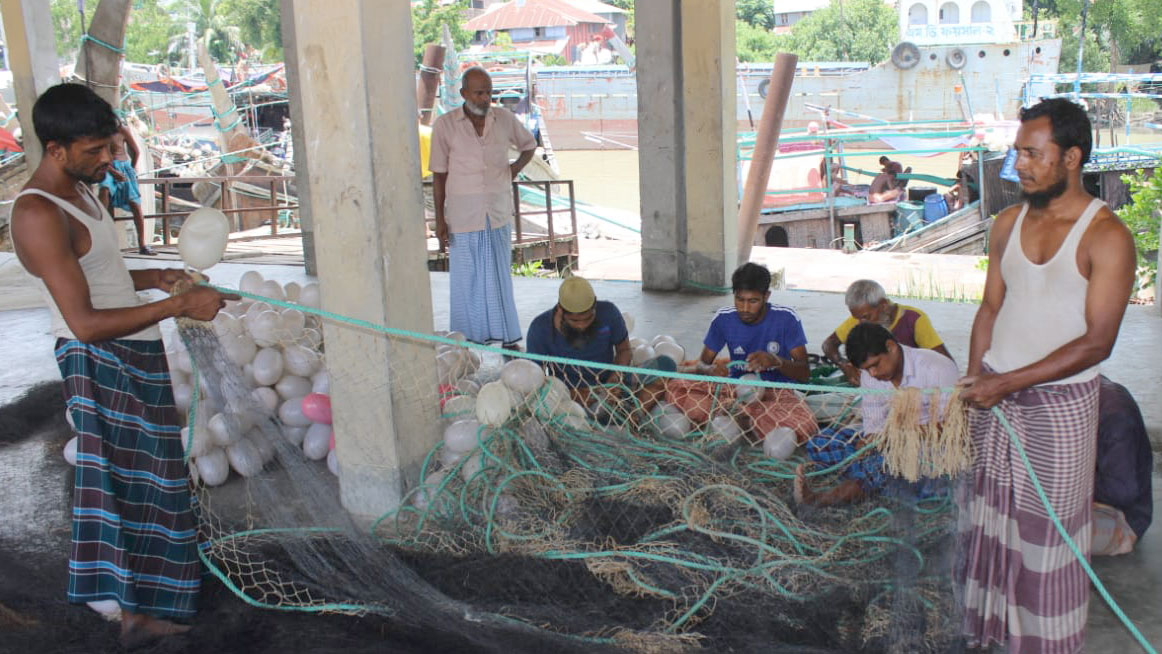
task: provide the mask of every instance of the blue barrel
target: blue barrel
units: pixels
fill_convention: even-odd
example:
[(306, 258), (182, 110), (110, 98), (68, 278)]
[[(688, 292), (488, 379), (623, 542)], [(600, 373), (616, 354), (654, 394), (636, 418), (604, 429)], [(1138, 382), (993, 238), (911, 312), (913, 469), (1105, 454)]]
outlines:
[(896, 209), (896, 230), (897, 234), (905, 233), (913, 230), (922, 225), (923, 220), (924, 206), (922, 203), (914, 202), (902, 202), (897, 202)]
[(944, 217), (948, 214), (948, 207), (943, 195), (937, 193), (929, 195), (925, 198), (923, 208), (923, 219), (925, 223), (929, 223)]

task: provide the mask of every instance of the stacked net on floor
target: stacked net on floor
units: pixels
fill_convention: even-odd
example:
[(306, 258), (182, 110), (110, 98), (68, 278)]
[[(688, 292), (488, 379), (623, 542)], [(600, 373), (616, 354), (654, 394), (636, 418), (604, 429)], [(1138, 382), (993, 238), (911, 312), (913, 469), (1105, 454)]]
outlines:
[[(386, 615), (398, 620), (463, 632), (483, 644), (545, 637), (584, 651), (603, 646), (641, 651), (717, 650), (946, 652), (958, 649), (961, 618), (952, 577), (955, 566), (955, 474), (967, 461), (958, 402), (950, 402), (943, 429), (915, 426), (920, 392), (898, 393), (883, 437), (859, 434), (860, 390), (835, 386), (822, 367), (814, 371), (826, 384), (792, 388), (748, 379), (737, 380), (639, 368), (595, 368), (598, 383), (572, 388), (558, 377), (562, 364), (469, 344), (454, 337), (397, 332), (303, 307), (306, 328), (322, 328), (328, 342), (362, 343), (361, 356), (383, 357), (389, 383), (376, 390), (385, 402), (423, 412), (426, 432), (400, 435), (427, 453), (400, 507), (369, 525), (354, 521), (341, 505), (338, 483), (302, 432), (315, 429), (294, 410), (297, 375), (285, 370), (268, 392), (260, 391), (254, 363), (238, 364), (238, 328), (267, 311), (249, 300), (230, 310), (239, 325), (186, 323), (178, 329), (193, 361), (190, 454), (207, 457), (205, 442), (229, 431), (255, 450), (248, 470), (234, 465), (243, 455), (226, 447), (229, 464), (243, 474), (215, 487), (200, 475), (197, 498), (206, 564), (233, 590), (249, 602), (280, 609)], [(302, 346), (320, 354), (335, 388), (381, 383), (349, 378), (338, 352), (324, 353), (315, 335), (285, 329), (265, 339), (266, 347), (287, 354)], [(892, 474), (857, 500), (827, 506), (813, 499), (864, 475), (875, 455), (882, 453)], [(803, 442), (816, 449), (834, 440), (846, 454), (825, 464), (806, 460)], [(297, 311), (293, 303), (266, 298), (270, 311)], [(341, 460), (371, 459), (377, 452), (342, 451)], [(338, 449), (368, 447), (339, 435)]]

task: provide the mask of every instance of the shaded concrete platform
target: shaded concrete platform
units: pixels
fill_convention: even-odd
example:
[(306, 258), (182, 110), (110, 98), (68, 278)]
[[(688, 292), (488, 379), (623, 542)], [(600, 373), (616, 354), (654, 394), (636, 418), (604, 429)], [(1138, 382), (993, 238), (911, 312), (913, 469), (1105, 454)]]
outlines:
[[(984, 277), (976, 267), (976, 257), (948, 257), (933, 255), (896, 255), (889, 253), (862, 253), (853, 256), (831, 251), (756, 248), (756, 259), (775, 269), (785, 269), (790, 290), (772, 292), (772, 301), (796, 308), (803, 322), (812, 352), (819, 352), (821, 343), (847, 315), (841, 293), (852, 280), (864, 277), (880, 279), (890, 294), (909, 289), (936, 289), (938, 293), (919, 293), (945, 298), (971, 292)], [(648, 338), (660, 333), (672, 334), (689, 354), (697, 351), (714, 311), (731, 303), (729, 295), (645, 292), (635, 280), (617, 281), (589, 274), (590, 269), (600, 273), (626, 269), (637, 256), (628, 249), (637, 245), (609, 240), (599, 244), (590, 242), (588, 256), (583, 250), (581, 272), (595, 279), (596, 294), (635, 316), (637, 324), (633, 336)], [(1154, 306), (1129, 306), (1113, 354), (1101, 367), (1103, 374), (1126, 386), (1139, 402), (1155, 448), (1162, 448), (1162, 393), (1156, 381), (1162, 368), (1162, 318)], [(0, 253), (0, 324), (7, 323), (23, 338), (0, 343), (0, 353), (11, 347), (14, 355), (35, 357), (35, 348), (11, 343), (40, 332), (47, 340), (47, 313), (28, 276), (9, 253)], [(967, 358), (970, 332), (977, 305), (973, 303), (904, 298), (905, 302), (926, 311), (962, 370)], [(300, 259), (290, 253), (280, 254), (282, 265), (225, 262), (207, 271), (215, 283), (236, 288), (243, 272), (255, 268), (266, 278), (303, 283), (316, 280), (304, 274)], [(554, 306), (558, 279), (516, 277), (513, 282), (523, 333), (536, 315)], [(435, 330), (448, 328), (448, 274), (431, 273)], [(11, 395), (9, 386), (19, 389), (24, 373), (15, 373), (12, 366), (0, 371), (0, 402)], [(180, 266), (175, 257), (132, 257), (126, 258), (130, 267)], [(45, 327), (35, 327), (35, 313), (8, 315), (13, 309), (44, 311)], [(46, 361), (53, 364), (47, 375), (55, 374), (55, 365), (47, 355), (28, 370), (43, 370)], [(796, 283), (835, 292), (795, 290)], [(280, 248), (292, 248), (297, 239), (278, 239)], [(607, 255), (602, 269), (601, 252)]]
[[(53, 357), (48, 314), (16, 270), (0, 256), (0, 332), (7, 337), (0, 340), (0, 405), (5, 404), (36, 382), (60, 378)], [(698, 350), (706, 328), (715, 311), (731, 302), (728, 295), (660, 293), (644, 292), (636, 282), (595, 281), (597, 296), (613, 302), (636, 317), (635, 336), (647, 338), (659, 333), (672, 334), (690, 353)], [(1154, 307), (1130, 306), (1113, 355), (1102, 367), (1105, 374), (1128, 387), (1138, 400), (1156, 445), (1162, 440), (1162, 395), (1155, 384), (1162, 362), (1162, 322)], [(35, 480), (15, 471), (43, 469), (45, 459), (61, 455), (54, 447), (30, 446), (0, 448), (0, 479), (10, 491), (0, 499), (0, 511), (26, 519), (33, 529), (0, 528), (0, 542), (13, 543), (15, 538), (33, 538), (36, 531), (67, 529), (67, 494), (54, 483), (52, 492), (38, 493)], [(1095, 569), (1123, 608), (1154, 644), (1162, 644), (1162, 593), (1162, 534), (1157, 526), (1149, 531), (1134, 553), (1113, 559), (1096, 559)], [(794, 307), (803, 320), (812, 351), (818, 351), (820, 342), (847, 316), (840, 294), (790, 290), (773, 292), (772, 301)], [(969, 332), (976, 307), (972, 304), (918, 300), (907, 301), (927, 311), (961, 367), (967, 358)], [(1090, 633), (1087, 652), (1138, 651), (1132, 639), (1095, 594), (1091, 606)], [(522, 328), (555, 303), (558, 280), (537, 278), (515, 278), (514, 283)], [(214, 282), (234, 288), (245, 271), (257, 268), (268, 280), (312, 282), (299, 266), (221, 263), (209, 271)], [(431, 274), (435, 329), (445, 329), (448, 321), (448, 276), (442, 272)], [(131, 268), (165, 264), (153, 258), (130, 258)], [(874, 271), (855, 268), (842, 272), (851, 278), (874, 275)], [(1162, 495), (1162, 480), (1156, 472), (1154, 482), (1156, 506)]]

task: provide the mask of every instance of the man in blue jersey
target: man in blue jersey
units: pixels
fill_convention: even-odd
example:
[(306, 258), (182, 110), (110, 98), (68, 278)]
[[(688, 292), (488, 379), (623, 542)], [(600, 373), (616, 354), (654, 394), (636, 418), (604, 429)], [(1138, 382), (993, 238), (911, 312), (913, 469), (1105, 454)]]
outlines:
[(699, 369), (704, 372), (712, 368), (717, 354), (726, 345), (732, 362), (745, 362), (745, 366), (731, 366), (730, 376), (738, 377), (748, 372), (758, 373), (764, 381), (806, 383), (810, 375), (806, 347), (807, 342), (801, 322), (795, 311), (789, 307), (769, 303), (771, 274), (766, 267), (749, 262), (739, 267), (732, 275), (734, 306), (721, 309), (712, 321), (705, 339)]

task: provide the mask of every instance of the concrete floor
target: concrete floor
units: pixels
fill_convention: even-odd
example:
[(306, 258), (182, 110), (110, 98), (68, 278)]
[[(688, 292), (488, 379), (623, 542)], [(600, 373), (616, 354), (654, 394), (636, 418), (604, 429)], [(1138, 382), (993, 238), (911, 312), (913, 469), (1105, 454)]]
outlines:
[[(48, 314), (28, 292), (27, 281), (12, 271), (11, 255), (0, 254), (0, 332), (6, 336), (0, 343), (0, 405), (8, 402), (28, 387), (40, 381), (60, 378), (52, 354)], [(662, 332), (673, 336), (690, 352), (696, 352), (714, 311), (730, 302), (729, 296), (643, 292), (636, 282), (598, 281), (593, 284), (599, 298), (612, 301), (637, 319), (633, 335), (646, 338)], [(1162, 441), (1162, 397), (1155, 382), (1162, 364), (1162, 321), (1154, 307), (1130, 306), (1113, 355), (1102, 367), (1106, 375), (1127, 386), (1138, 400), (1156, 445)], [(1162, 563), (1162, 528), (1150, 530), (1132, 554), (1112, 559), (1098, 559), (1093, 566), (1114, 597), (1154, 645), (1162, 646)], [(847, 316), (840, 294), (791, 290), (773, 292), (772, 301), (794, 307), (802, 318), (812, 351), (818, 351), (820, 342)], [(975, 305), (933, 301), (907, 301), (927, 311), (957, 361), (964, 366)], [(1095, 593), (1093, 598), (1087, 652), (1138, 651), (1133, 640)], [(514, 284), (522, 328), (555, 303), (558, 280), (516, 277)], [(222, 263), (209, 270), (214, 282), (235, 288), (243, 272), (256, 268), (269, 280), (306, 282), (311, 280), (299, 266)], [(3, 493), (0, 506), (5, 515), (61, 515), (61, 497), (19, 493)], [(42, 458), (57, 455), (32, 446), (0, 449), (0, 482), (9, 488), (17, 469), (36, 470)], [(435, 329), (447, 328), (448, 275), (442, 273), (431, 274)], [(844, 269), (847, 280), (880, 272), (874, 269)], [(1162, 495), (1162, 480), (1156, 473), (1154, 483), (1156, 506)], [(151, 265), (148, 259), (131, 259), (130, 267)], [(27, 503), (37, 498), (52, 507)]]

